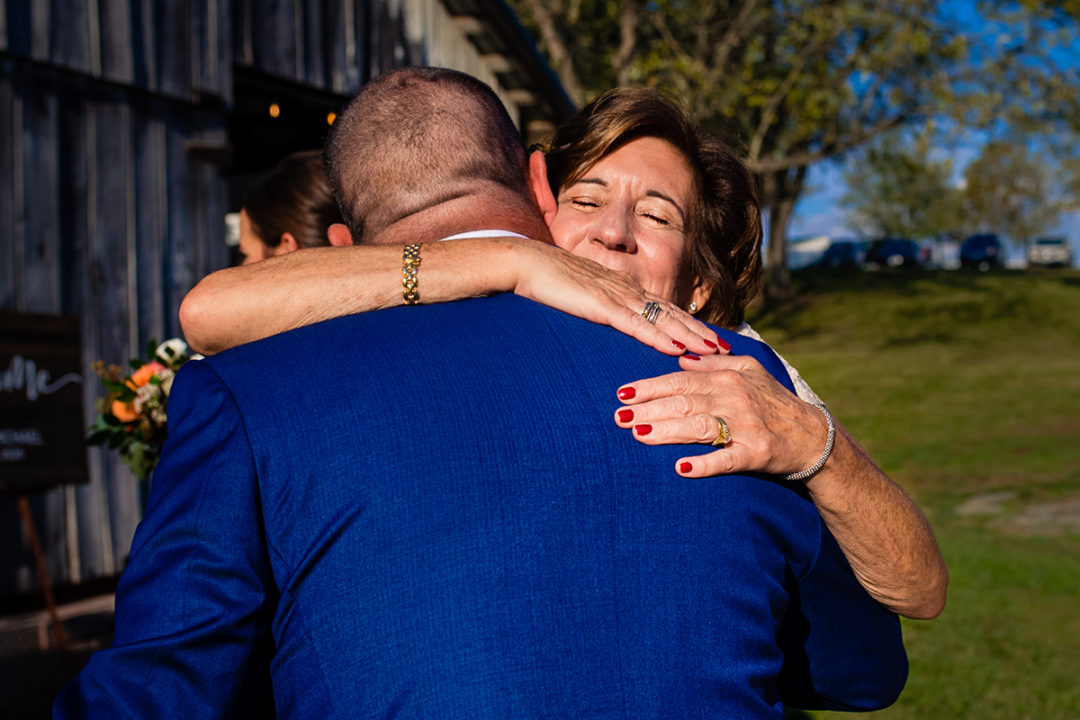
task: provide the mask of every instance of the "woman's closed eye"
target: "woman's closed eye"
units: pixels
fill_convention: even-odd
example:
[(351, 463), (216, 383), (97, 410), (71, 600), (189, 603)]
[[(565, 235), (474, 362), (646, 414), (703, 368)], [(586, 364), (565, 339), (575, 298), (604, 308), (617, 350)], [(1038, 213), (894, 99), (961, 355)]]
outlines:
[(647, 207), (638, 207), (637, 214), (642, 220), (642, 221), (653, 227), (664, 229), (681, 229), (681, 227), (672, 213), (663, 208)]
[(587, 211), (600, 208), (602, 204), (600, 200), (588, 197), (574, 197), (566, 200), (573, 208)]

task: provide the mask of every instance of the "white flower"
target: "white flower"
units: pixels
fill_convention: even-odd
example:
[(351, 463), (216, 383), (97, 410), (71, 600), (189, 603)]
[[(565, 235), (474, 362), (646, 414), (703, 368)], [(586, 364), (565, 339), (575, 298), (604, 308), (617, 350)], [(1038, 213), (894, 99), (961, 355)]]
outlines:
[(170, 367), (174, 367), (188, 357), (190, 353), (188, 345), (181, 338), (172, 338), (161, 343), (157, 348), (154, 355), (166, 365)]
[(137, 414), (149, 417), (155, 424), (164, 424), (167, 418), (164, 403), (164, 396), (161, 386), (149, 383), (137, 389), (133, 405)]
[(175, 377), (175, 371), (167, 368), (166, 369), (157, 373), (157, 376), (160, 380), (160, 388), (166, 397), (170, 394), (173, 381)]

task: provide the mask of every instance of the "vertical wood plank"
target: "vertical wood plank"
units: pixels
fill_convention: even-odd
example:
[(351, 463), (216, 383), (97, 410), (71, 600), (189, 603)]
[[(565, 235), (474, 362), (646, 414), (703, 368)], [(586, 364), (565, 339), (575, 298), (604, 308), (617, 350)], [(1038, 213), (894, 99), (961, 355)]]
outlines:
[(185, 118), (168, 117), (165, 126), (165, 157), (167, 200), (167, 241), (165, 247), (168, 284), (166, 288), (166, 312), (171, 313), (179, 304), (183, 297), (199, 278), (193, 239), (195, 231), (194, 215), (196, 208), (192, 174), (192, 165), (183, 148), (184, 141), (189, 135), (189, 127)]
[(135, 53), (132, 20), (132, 3), (128, 0), (97, 0), (99, 8), (100, 46), (100, 55), (101, 73), (104, 78), (118, 83), (129, 84), (135, 82), (134, 71)]
[(89, 4), (84, 0), (52, 0), (51, 15), (48, 25), (49, 39), (49, 59), (56, 64), (85, 73), (94, 74), (90, 59), (89, 20)]
[(51, 60), (50, 29), (52, 23), (51, 0), (31, 0), (29, 44), (30, 55), (39, 60)]
[(326, 89), (328, 84), (325, 67), (326, 51), (326, 44), (324, 40), (327, 34), (326, 17), (327, 9), (324, 3), (304, 3), (303, 34), (301, 38), (303, 50), (303, 76), (300, 80), (311, 86)]
[(7, 4), (5, 16), (6, 29), (5, 46), (9, 51), (16, 55), (27, 56), (31, 54), (32, 38), (32, 9), (30, 3), (25, 0), (14, 2), (5, 1)]
[(131, 37), (132, 72), (134, 84), (138, 87), (149, 89), (158, 89), (158, 67), (155, 42), (156, 35), (155, 28), (155, 5), (153, 0), (132, 0)]
[(7, 16), (8, 12), (7, 5), (7, 0), (0, 0), (0, 49), (9, 49), (8, 34), (8, 21)]
[(22, 203), (26, 219), (23, 236), (22, 291), (17, 303), (18, 309), (32, 312), (55, 313), (60, 309), (58, 218), (57, 97), (54, 83), (39, 73), (33, 73), (23, 95), (22, 164), (15, 172), (22, 176), (25, 195)]
[(296, 17), (294, 0), (263, 0), (252, 5), (253, 53), (255, 67), (269, 73), (285, 77), (296, 78), (299, 70), (297, 62), (298, 52), (296, 37)]
[(165, 94), (184, 99), (189, 99), (192, 86), (192, 60), (190, 56), (191, 14), (188, 4), (185, 0), (158, 0), (155, 6), (155, 19), (153, 41), (156, 56), (159, 60), (157, 89)]
[[(126, 168), (130, 167), (130, 143), (129, 112), (121, 104), (108, 100), (90, 102), (89, 108), (94, 118), (94, 139), (95, 171), (94, 192), (89, 199), (94, 218), (88, 240), (91, 275), (97, 282), (95, 297), (100, 306), (101, 358), (125, 366), (127, 359), (140, 353), (139, 342), (132, 331), (138, 308), (132, 306), (129, 290), (129, 266), (136, 260), (128, 255), (128, 205)], [(107, 539), (118, 558), (126, 555), (139, 513), (137, 490), (134, 479), (115, 453), (108, 453), (104, 459), (106, 470), (104, 476), (108, 514), (111, 520), (111, 537)]]
[(215, 55), (214, 66), (214, 92), (229, 104), (233, 103), (233, 36), (231, 32), (232, 12), (231, 13), (232, 0), (212, 0), (213, 13), (215, 18), (216, 27), (213, 47)]
[[(62, 173), (60, 203), (62, 255), (69, 270), (64, 274), (63, 312), (81, 317), (84, 422), (88, 426), (93, 418), (95, 401), (104, 393), (90, 364), (101, 357), (97, 328), (102, 318), (102, 308), (91, 291), (87, 259), (88, 235), (88, 198), (92, 192), (90, 187), (92, 158), (88, 146), (88, 119), (85, 100), (73, 82), (65, 91), (65, 100), (60, 107), (60, 144), (59, 161)], [(108, 553), (103, 551), (101, 539), (110, 526), (103, 510), (105, 499), (101, 468), (101, 450), (94, 448), (87, 453), (90, 482), (86, 485), (64, 488), (65, 536), (69, 581), (77, 583), (91, 578), (109, 576), (113, 571), (111, 544)]]
[[(83, 260), (86, 270), (86, 299), (88, 310), (84, 315), (83, 341), (85, 353), (90, 361), (99, 360), (112, 361), (112, 357), (105, 349), (110, 331), (116, 325), (103, 318), (103, 304), (99, 297), (105, 281), (98, 255), (98, 211), (96, 199), (100, 193), (99, 170), (102, 164), (98, 159), (97, 136), (97, 116), (93, 107), (84, 104), (83, 146), (87, 171), (85, 210), (86, 221)], [(94, 573), (89, 560), (100, 558), (100, 569), (103, 574), (112, 575), (120, 570), (112, 540), (112, 521), (109, 509), (109, 489), (112, 471), (109, 460), (110, 453), (102, 448), (95, 447), (88, 450), (90, 485), (77, 491), (77, 495), (88, 502), (79, 508), (80, 527), (86, 527), (86, 532), (80, 536), (82, 563), (87, 573)], [(95, 400), (104, 394), (100, 387), (94, 387), (90, 397)]]
[(166, 289), (164, 248), (165, 244), (164, 220), (166, 191), (165, 172), (164, 128), (159, 113), (153, 111), (153, 106), (159, 103), (141, 103), (136, 105), (138, 111), (133, 122), (134, 155), (132, 191), (132, 207), (136, 210), (133, 223), (138, 271), (136, 281), (140, 300), (138, 334), (144, 341), (149, 338), (164, 340), (167, 331), (164, 326)]
[(234, 62), (247, 66), (254, 66), (253, 33), (253, 14), (251, 6), (254, 0), (232, 0), (232, 25), (233, 51), (232, 57)]
[[(15, 310), (15, 277), (16, 269), (14, 253), (15, 238), (14, 229), (13, 205), (14, 181), (0, 183), (0, 238), (6, 238), (8, 242), (0, 242), (0, 310)], [(14, 179), (15, 167), (13, 154), (17, 136), (14, 125), (14, 112), (13, 63), (9, 60), (2, 60), (0, 64), (0, 177)]]

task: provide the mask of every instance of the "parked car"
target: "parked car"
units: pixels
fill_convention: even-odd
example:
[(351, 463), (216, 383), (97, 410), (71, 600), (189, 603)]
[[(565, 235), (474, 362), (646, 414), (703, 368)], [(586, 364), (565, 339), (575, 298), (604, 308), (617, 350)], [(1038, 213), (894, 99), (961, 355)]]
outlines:
[(861, 243), (855, 240), (833, 240), (818, 263), (821, 267), (829, 269), (857, 269), (861, 268), (865, 258), (865, 253)]
[(1003, 268), (1005, 259), (1003, 246), (996, 234), (977, 234), (968, 237), (960, 246), (960, 262), (962, 268), (976, 268), (981, 271), (986, 271), (995, 268)]
[(919, 267), (919, 257), (920, 249), (917, 243), (909, 239), (888, 238), (872, 242), (866, 251), (864, 265), (868, 269), (901, 267), (909, 269)]
[(1027, 247), (1027, 257), (1029, 265), (1072, 267), (1073, 262), (1072, 248), (1064, 237), (1043, 237), (1030, 242)]

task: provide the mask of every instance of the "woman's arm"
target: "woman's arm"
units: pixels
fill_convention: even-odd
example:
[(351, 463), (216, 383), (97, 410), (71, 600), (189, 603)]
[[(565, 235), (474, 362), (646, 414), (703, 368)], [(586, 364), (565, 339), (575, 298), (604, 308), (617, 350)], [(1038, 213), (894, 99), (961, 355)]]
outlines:
[[(419, 274), (419, 291), (421, 303), (443, 302), (501, 292), (513, 292), (579, 317), (610, 326), (668, 354), (678, 355), (685, 349), (704, 354), (717, 352), (716, 334), (676, 306), (645, 293), (633, 279), (545, 243), (521, 238), (473, 238), (423, 244)], [(402, 305), (402, 248), (401, 244), (309, 248), (209, 274), (187, 294), (180, 308), (180, 322), (187, 341), (197, 351), (207, 356), (240, 344), (343, 315)], [(657, 300), (664, 309), (653, 326), (639, 314), (647, 300)]]
[[(739, 356), (712, 356), (695, 359), (688, 355), (679, 361), (686, 371), (632, 383), (636, 395), (616, 415), (617, 425), (634, 429), (634, 437), (647, 444), (709, 443), (717, 437), (717, 415), (727, 422), (733, 441), (717, 451), (678, 460), (677, 471), (686, 477), (703, 477), (739, 472), (761, 472), (783, 475), (804, 470), (819, 458), (826, 444), (827, 424), (820, 410), (789, 393), (755, 359)], [(914, 502), (880, 470), (838, 422), (834, 450), (823, 468), (805, 482), (811, 496), (866, 591), (894, 613), (925, 620), (937, 616), (944, 608), (948, 576), (946, 566), (928, 522)], [(639, 425), (651, 426), (647, 434), (640, 433)]]

